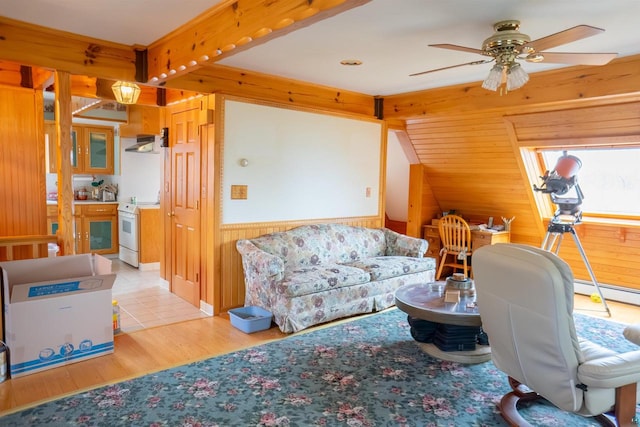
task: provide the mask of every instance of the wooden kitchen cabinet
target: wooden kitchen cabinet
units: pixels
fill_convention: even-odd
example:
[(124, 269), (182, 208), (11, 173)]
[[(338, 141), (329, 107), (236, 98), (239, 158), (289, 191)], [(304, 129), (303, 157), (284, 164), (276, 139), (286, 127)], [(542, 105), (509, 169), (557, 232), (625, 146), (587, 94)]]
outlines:
[(94, 126), (74, 125), (71, 132), (72, 142), (72, 153), (71, 157), (72, 169), (74, 174), (89, 174), (114, 175), (114, 132), (113, 128), (105, 126)]
[(140, 238), (139, 260), (140, 264), (159, 263), (160, 261), (162, 245), (162, 228), (161, 213), (159, 208), (139, 208)]
[[(71, 132), (72, 144), (72, 151), (71, 155), (72, 171), (75, 174), (89, 174), (114, 175), (114, 161), (115, 157), (114, 134), (113, 128), (106, 126), (96, 126), (74, 125)], [(48, 156), (47, 169), (47, 173), (57, 173), (57, 145), (56, 147), (57, 136), (55, 122), (45, 121), (45, 139)]]
[(53, 235), (57, 234), (58, 226), (58, 222), (57, 205), (47, 205), (47, 226), (48, 234)]
[(76, 218), (76, 253), (83, 253), (112, 254), (118, 252), (119, 247), (118, 242), (118, 227), (117, 204), (103, 203), (96, 203), (94, 204), (76, 204), (74, 209)]
[(128, 122), (119, 126), (119, 134), (121, 138), (134, 138), (138, 135), (142, 134), (159, 135), (161, 131), (161, 108), (141, 105), (131, 105), (127, 107), (128, 111)]
[[(57, 207), (57, 203), (56, 205), (47, 204), (47, 226), (48, 234), (56, 235), (59, 227)], [(81, 250), (82, 240), (79, 232), (81, 227), (81, 212), (78, 207), (74, 207), (74, 235), (75, 253), (79, 253), (80, 248)], [(60, 252), (59, 255), (63, 255)]]

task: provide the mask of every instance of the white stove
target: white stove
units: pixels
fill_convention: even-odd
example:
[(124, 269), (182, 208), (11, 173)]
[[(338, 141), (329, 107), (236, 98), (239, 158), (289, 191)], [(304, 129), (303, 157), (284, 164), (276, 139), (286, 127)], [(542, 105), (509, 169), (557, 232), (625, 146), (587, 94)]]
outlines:
[(121, 202), (118, 206), (118, 211), (128, 213), (135, 214), (139, 213), (139, 209), (151, 207), (159, 207), (159, 203), (155, 202), (143, 202), (135, 203), (125, 202)]
[(119, 250), (119, 259), (135, 267), (139, 267), (140, 228), (139, 210), (145, 208), (159, 208), (159, 204), (154, 202), (144, 203), (135, 203), (121, 202), (118, 207)]

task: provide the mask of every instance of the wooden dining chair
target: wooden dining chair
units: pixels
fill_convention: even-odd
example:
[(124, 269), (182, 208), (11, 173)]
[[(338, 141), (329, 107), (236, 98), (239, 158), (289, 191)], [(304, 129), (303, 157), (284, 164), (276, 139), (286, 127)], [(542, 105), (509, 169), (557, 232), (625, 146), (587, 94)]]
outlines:
[[(469, 225), (462, 217), (450, 214), (441, 218), (438, 223), (439, 231), (442, 243), (441, 256), (440, 263), (435, 280), (439, 280), (445, 266), (454, 267), (454, 272), (462, 268), (465, 277), (472, 277), (472, 266), (467, 262), (472, 252), (471, 247), (471, 233)], [(453, 258), (447, 262), (448, 256)]]

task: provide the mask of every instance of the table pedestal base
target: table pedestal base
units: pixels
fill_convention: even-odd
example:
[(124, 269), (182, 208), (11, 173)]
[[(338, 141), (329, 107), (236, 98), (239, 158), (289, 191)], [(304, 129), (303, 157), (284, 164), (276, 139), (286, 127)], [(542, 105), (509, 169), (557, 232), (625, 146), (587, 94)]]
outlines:
[(470, 351), (442, 351), (435, 345), (431, 343), (424, 343), (416, 342), (426, 354), (439, 359), (454, 362), (472, 364), (482, 363), (491, 360), (491, 347), (488, 345), (477, 345), (476, 350)]

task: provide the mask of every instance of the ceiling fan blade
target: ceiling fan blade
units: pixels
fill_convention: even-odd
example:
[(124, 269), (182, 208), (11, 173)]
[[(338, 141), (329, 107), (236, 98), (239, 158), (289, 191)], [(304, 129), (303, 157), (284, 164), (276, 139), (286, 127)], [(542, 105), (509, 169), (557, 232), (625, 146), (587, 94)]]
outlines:
[(595, 35), (600, 34), (606, 30), (588, 25), (579, 25), (563, 31), (535, 40), (528, 42), (524, 47), (532, 48), (537, 52), (572, 42)]
[(410, 76), (417, 76), (425, 74), (443, 70), (455, 68), (463, 66), (472, 65), (476, 65), (488, 63), (493, 61), (493, 59), (490, 59), (486, 60), (482, 60), (474, 61), (467, 63), (460, 64), (446, 67), (435, 69), (429, 70), (408, 75)]
[[(550, 52), (539, 52), (524, 58), (530, 62), (559, 63), (581, 65), (593, 65), (595, 66), (607, 64), (617, 56), (617, 53), (572, 53)], [(537, 55), (542, 55), (543, 59), (539, 60)]]
[(479, 54), (484, 55), (484, 52), (480, 49), (471, 48), (457, 45), (449, 44), (431, 44), (428, 46), (432, 47), (435, 47), (445, 49), (461, 51)]

